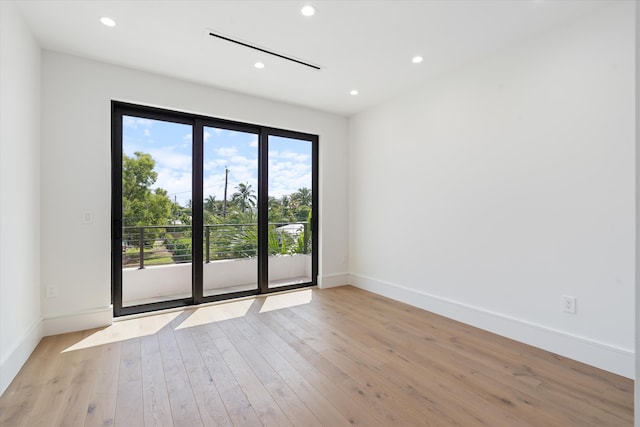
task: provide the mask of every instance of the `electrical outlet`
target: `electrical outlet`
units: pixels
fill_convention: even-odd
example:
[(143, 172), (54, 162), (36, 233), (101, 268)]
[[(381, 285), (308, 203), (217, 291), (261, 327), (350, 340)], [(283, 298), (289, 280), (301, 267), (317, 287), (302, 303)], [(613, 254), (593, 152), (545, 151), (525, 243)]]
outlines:
[(564, 295), (563, 297), (562, 295), (562, 311), (566, 313), (572, 314), (576, 314), (576, 297), (568, 296)]
[(85, 210), (87, 211), (83, 211), (82, 219), (84, 224), (89, 224), (93, 223), (93, 212), (89, 210)]
[(54, 285), (47, 285), (46, 288), (46, 294), (47, 298), (54, 298), (58, 297), (58, 287)]

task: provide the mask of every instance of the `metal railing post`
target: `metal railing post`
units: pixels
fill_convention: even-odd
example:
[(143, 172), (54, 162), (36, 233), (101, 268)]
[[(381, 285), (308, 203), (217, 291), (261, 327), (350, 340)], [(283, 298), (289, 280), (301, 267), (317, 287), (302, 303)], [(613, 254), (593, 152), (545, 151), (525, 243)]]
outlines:
[(304, 240), (303, 253), (303, 254), (307, 254), (308, 250), (308, 241), (307, 224), (305, 221), (304, 226), (304, 230), (303, 228), (304, 235), (303, 242)]
[(206, 254), (206, 263), (209, 263), (210, 261), (210, 228), (207, 226), (205, 226)]
[(144, 227), (140, 227), (139, 240), (139, 269), (144, 269)]

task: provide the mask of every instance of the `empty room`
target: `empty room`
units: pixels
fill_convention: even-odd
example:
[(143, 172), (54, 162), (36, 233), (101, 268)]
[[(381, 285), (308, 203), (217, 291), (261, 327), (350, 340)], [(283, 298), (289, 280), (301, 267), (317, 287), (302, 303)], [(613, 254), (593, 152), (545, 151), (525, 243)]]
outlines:
[(8, 426), (579, 426), (640, 426), (638, 326), (638, 111), (639, 7), (637, 0), (214, 0), (1, 0), (0, 17), (0, 426)]

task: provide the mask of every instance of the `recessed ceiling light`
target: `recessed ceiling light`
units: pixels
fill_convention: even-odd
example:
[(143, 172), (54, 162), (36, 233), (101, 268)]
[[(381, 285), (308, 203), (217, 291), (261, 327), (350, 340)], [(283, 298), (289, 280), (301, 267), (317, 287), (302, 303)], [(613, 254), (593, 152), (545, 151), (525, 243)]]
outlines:
[(261, 62), (256, 62), (254, 65), (255, 68), (262, 69), (265, 67), (265, 64)]
[(416, 64), (421, 63), (423, 61), (423, 57), (419, 56), (416, 56), (412, 58), (412, 62)]
[(315, 9), (314, 7), (310, 5), (305, 5), (301, 10), (302, 15), (309, 17), (314, 15), (315, 13)]
[(350, 93), (350, 95), (354, 95), (354, 96), (359, 94), (359, 91), (354, 89), (355, 90), (351, 90)]
[(108, 17), (102, 17), (100, 20), (100, 22), (106, 26), (110, 27), (114, 27), (116, 26), (116, 22), (112, 19)]

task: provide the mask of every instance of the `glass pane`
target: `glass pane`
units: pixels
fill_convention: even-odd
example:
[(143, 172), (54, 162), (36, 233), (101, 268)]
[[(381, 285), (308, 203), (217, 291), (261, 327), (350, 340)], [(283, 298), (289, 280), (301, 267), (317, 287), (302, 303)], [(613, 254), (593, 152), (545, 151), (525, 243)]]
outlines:
[(269, 249), (268, 284), (270, 288), (310, 282), (312, 275), (312, 244), (311, 239), (312, 191), (312, 145), (310, 141), (270, 136), (268, 165), (269, 169), (268, 229)]
[(191, 252), (191, 221), (192, 129), (189, 125), (124, 115), (122, 124), (123, 134), (122, 190), (123, 220), (122, 259), (122, 282), (123, 306), (129, 306), (190, 297), (192, 292)]
[(203, 260), (203, 283), (204, 295), (208, 296), (257, 289), (257, 197), (258, 135), (249, 133), (209, 127), (204, 127), (203, 193), (204, 199), (203, 207), (204, 241)]

